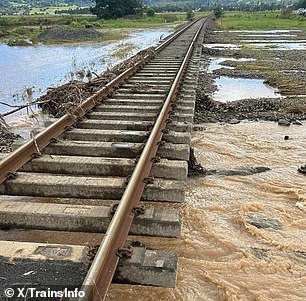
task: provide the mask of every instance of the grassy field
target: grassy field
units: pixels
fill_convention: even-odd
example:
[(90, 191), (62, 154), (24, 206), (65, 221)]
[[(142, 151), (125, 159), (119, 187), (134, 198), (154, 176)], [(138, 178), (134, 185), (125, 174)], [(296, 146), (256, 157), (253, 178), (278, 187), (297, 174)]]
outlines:
[(230, 30), (257, 30), (280, 29), (302, 29), (306, 30), (306, 17), (293, 15), (288, 18), (283, 18), (280, 11), (273, 12), (269, 11), (265, 11), (263, 12), (226, 12), (217, 22), (219, 26), (223, 29)]
[(81, 21), (90, 22), (98, 20), (94, 15), (55, 15), (45, 16), (35, 15), (23, 16), (19, 16), (13, 15), (15, 16), (0, 16), (0, 25), (2, 29), (6, 27), (32, 26), (49, 25), (69, 25), (73, 22), (83, 22)]
[(59, 6), (43, 8), (32, 8), (30, 11), (30, 13), (31, 15), (36, 14), (44, 14), (42, 15), (51, 14), (55, 14), (56, 11), (63, 10), (74, 10), (80, 8), (80, 7), (76, 5), (73, 5), (69, 6)]

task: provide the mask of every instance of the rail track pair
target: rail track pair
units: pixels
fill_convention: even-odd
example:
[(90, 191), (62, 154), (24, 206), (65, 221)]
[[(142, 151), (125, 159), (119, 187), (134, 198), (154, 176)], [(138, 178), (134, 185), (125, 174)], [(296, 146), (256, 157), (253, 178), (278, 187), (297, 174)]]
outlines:
[[(0, 191), (2, 195), (0, 203), (0, 227), (11, 228), (38, 229), (85, 232), (106, 232), (99, 248), (96, 253), (83, 283), (83, 290), (86, 294), (86, 300), (105, 300), (110, 285), (121, 257), (132, 257), (133, 249), (127, 242), (129, 233), (144, 235), (179, 237), (181, 224), (179, 212), (175, 209), (152, 206), (141, 206), (146, 202), (182, 202), (184, 198), (184, 190), (182, 182), (187, 177), (191, 129), (198, 69), (201, 53), (201, 47), (207, 19), (200, 19), (187, 25), (172, 35), (156, 48), (153, 55), (146, 55), (143, 60), (124, 72), (78, 106), (73, 113), (67, 114), (55, 121), (29, 141), (23, 144), (0, 162)], [(98, 209), (107, 207), (105, 215)], [(0, 241), (0, 258), (3, 257)], [(160, 269), (159, 260), (155, 267)]]

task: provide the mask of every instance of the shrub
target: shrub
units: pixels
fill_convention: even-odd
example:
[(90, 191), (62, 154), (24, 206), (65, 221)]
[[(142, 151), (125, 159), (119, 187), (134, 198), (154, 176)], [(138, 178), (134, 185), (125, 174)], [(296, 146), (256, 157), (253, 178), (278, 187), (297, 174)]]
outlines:
[(223, 14), (223, 8), (219, 5), (213, 10), (215, 11), (213, 11), (216, 18), (220, 18)]
[(148, 17), (153, 17), (155, 14), (155, 10), (152, 8), (148, 8), (146, 13)]
[(192, 21), (194, 17), (194, 13), (190, 10), (189, 11), (188, 10), (186, 14), (186, 18), (188, 21)]
[(177, 15), (173, 14), (163, 14), (162, 17), (163, 22), (168, 23), (174, 22), (177, 21)]

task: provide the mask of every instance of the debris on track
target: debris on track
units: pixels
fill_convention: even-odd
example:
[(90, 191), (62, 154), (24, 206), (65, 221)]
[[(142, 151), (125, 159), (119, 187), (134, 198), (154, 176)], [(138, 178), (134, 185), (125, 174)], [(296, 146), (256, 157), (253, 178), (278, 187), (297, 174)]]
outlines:
[(88, 82), (76, 81), (72, 81), (64, 84), (56, 88), (50, 88), (47, 93), (39, 98), (39, 101), (44, 103), (38, 106), (42, 108), (42, 110), (49, 113), (55, 117), (61, 117), (71, 109), (78, 105), (87, 98), (102, 88), (106, 84), (112, 80), (117, 76), (126, 70), (142, 60), (146, 55), (154, 56), (153, 46), (152, 47), (141, 51), (134, 56), (117, 65), (111, 69), (109, 69), (104, 72)]
[(8, 153), (12, 151), (11, 147), (14, 141), (19, 138), (19, 136), (11, 132), (10, 131), (7, 124), (6, 123), (2, 116), (0, 114), (0, 153)]
[(206, 171), (201, 164), (198, 163), (195, 155), (194, 150), (193, 148), (190, 148), (190, 155), (188, 163), (188, 175), (189, 177), (204, 176), (206, 175)]

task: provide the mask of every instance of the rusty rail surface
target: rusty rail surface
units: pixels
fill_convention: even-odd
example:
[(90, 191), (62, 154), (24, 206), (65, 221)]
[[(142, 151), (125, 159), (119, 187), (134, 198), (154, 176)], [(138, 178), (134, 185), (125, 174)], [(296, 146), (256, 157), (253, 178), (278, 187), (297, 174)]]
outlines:
[(105, 299), (119, 260), (118, 252), (122, 251), (129, 252), (129, 248), (125, 246), (129, 231), (139, 206), (140, 200), (149, 177), (152, 165), (164, 132), (179, 86), (182, 81), (196, 42), (199, 35), (205, 23), (204, 20), (195, 34), (169, 92), (159, 115), (152, 130), (138, 162), (109, 226), (109, 227), (99, 248), (93, 262), (83, 283), (82, 289), (85, 293), (86, 297), (78, 300), (101, 301)]
[[(71, 113), (66, 114), (30, 140), (18, 148), (0, 162), (0, 184), (4, 182), (8, 178), (15, 175), (14, 173), (37, 154), (40, 154), (41, 150), (50, 144), (55, 139), (65, 132), (65, 130), (71, 126), (80, 118), (91, 110), (106, 97), (111, 93), (114, 88), (115, 88), (132, 75), (152, 58), (152, 54), (148, 54), (139, 62), (129, 68), (107, 84), (94, 94), (85, 100)], [(197, 20), (188, 24), (173, 34), (165, 41), (154, 49), (153, 53), (157, 54), (169, 45), (174, 40), (196, 22), (199, 20)]]

